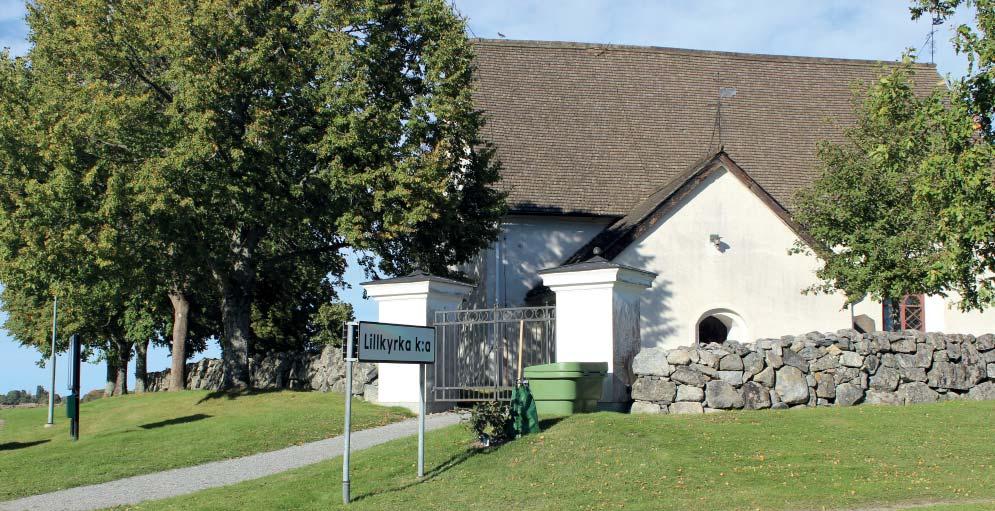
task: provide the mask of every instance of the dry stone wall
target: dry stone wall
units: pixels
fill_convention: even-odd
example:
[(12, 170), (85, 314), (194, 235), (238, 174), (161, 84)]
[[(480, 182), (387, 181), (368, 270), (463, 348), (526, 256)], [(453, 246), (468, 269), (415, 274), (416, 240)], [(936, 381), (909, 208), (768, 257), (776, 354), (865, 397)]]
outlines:
[[(344, 392), (346, 384), (345, 377), (345, 363), (343, 359), (341, 349), (327, 345), (319, 354), (295, 353), (276, 353), (250, 359), (251, 382), (256, 389), (288, 389)], [(217, 390), (220, 384), (222, 375), (221, 361), (216, 359), (205, 359), (187, 364), (187, 374), (186, 383), (188, 389), (198, 389)], [(376, 364), (356, 363), (353, 368), (353, 384), (352, 393), (356, 395), (369, 395), (376, 392), (377, 368)], [(170, 369), (149, 374), (148, 391), (157, 391), (168, 390)]]
[(923, 334), (917, 331), (860, 333), (849, 329), (831, 333), (812, 333), (775, 339), (761, 339), (749, 345), (733, 342), (667, 350), (659, 348), (644, 349), (634, 358), (633, 367), (636, 379), (631, 389), (633, 413), (696, 413), (735, 409), (779, 409), (808, 406), (847, 406), (859, 404), (911, 404), (953, 399), (995, 399), (995, 335), (978, 336), (934, 333)]

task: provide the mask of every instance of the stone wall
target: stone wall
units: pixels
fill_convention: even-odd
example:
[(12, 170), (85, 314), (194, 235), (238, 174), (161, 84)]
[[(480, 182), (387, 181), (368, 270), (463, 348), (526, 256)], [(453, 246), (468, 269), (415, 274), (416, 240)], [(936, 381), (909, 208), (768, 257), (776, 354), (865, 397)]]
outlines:
[[(277, 353), (250, 359), (251, 382), (256, 389), (289, 389), (345, 392), (345, 362), (340, 348), (326, 346), (319, 354), (296, 353)], [(215, 359), (204, 359), (197, 362), (187, 364), (187, 374), (186, 381), (188, 389), (199, 389), (216, 390), (219, 386), (222, 374), (221, 360)], [(352, 393), (358, 395), (368, 395), (376, 391), (377, 369), (376, 364), (356, 363), (353, 368), (353, 386)], [(168, 390), (170, 369), (149, 373), (148, 391), (157, 391)]]
[(995, 399), (995, 335), (979, 336), (932, 333), (924, 334), (919, 331), (858, 333), (854, 330), (842, 330), (835, 333), (812, 333), (775, 339), (761, 339), (748, 345), (734, 342), (668, 350), (658, 348), (644, 349), (634, 358), (633, 367), (636, 378), (631, 390), (633, 413), (696, 413), (732, 409), (779, 409), (804, 406), (848, 406), (858, 404), (908, 404), (954, 399)]

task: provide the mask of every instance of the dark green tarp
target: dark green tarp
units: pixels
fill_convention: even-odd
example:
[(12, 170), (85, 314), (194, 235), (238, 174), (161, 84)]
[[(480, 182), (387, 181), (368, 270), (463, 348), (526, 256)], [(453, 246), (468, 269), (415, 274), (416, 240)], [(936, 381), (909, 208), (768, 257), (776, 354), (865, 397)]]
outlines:
[(540, 431), (538, 416), (534, 399), (526, 381), (519, 385), (514, 391), (510, 405), (511, 417), (512, 438), (515, 438)]

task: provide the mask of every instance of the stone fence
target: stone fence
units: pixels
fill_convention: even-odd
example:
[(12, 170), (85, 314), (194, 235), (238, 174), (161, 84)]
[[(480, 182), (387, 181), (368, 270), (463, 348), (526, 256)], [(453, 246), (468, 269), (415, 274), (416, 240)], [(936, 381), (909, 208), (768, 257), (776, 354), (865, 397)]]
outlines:
[[(319, 354), (297, 353), (276, 353), (250, 359), (250, 376), (254, 389), (281, 389), (331, 391), (345, 392), (345, 362), (340, 348), (326, 346)], [(221, 361), (216, 359), (205, 359), (187, 364), (186, 384), (188, 389), (198, 389), (217, 390), (220, 384), (222, 375)], [(378, 373), (376, 364), (356, 363), (353, 368), (353, 394), (375, 400)], [(170, 370), (148, 373), (148, 391), (168, 390)]]
[(861, 403), (876, 404), (922, 403), (953, 399), (995, 399), (995, 335), (979, 336), (932, 333), (924, 334), (917, 331), (860, 333), (854, 330), (841, 330), (835, 333), (812, 333), (775, 339), (761, 339), (749, 345), (733, 342), (667, 350), (659, 348), (643, 349), (634, 359), (632, 368), (637, 377), (631, 389), (633, 413), (696, 413), (733, 409), (779, 409), (804, 406), (848, 406)]

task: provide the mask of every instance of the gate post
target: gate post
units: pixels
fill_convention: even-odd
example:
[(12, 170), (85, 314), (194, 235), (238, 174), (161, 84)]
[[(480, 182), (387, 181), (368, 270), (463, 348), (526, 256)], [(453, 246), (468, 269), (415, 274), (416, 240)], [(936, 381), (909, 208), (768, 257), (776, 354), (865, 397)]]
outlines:
[[(436, 311), (457, 309), (473, 286), (464, 282), (432, 275), (422, 271), (416, 271), (406, 276), (366, 282), (361, 284), (367, 295), (377, 303), (379, 322), (425, 326), (433, 326)], [(417, 412), (419, 405), (419, 364), (402, 364), (378, 363), (377, 403), (389, 406), (402, 406)], [(426, 371), (430, 380), (435, 371)], [(429, 394), (428, 403), (430, 409), (433, 402)]]
[(641, 348), (639, 332), (640, 296), (652, 283), (657, 274), (612, 262), (597, 255), (586, 261), (538, 271), (544, 284), (556, 294), (556, 362), (607, 362), (609, 368), (600, 409), (625, 411), (630, 400), (627, 389), (632, 382), (631, 362)]

